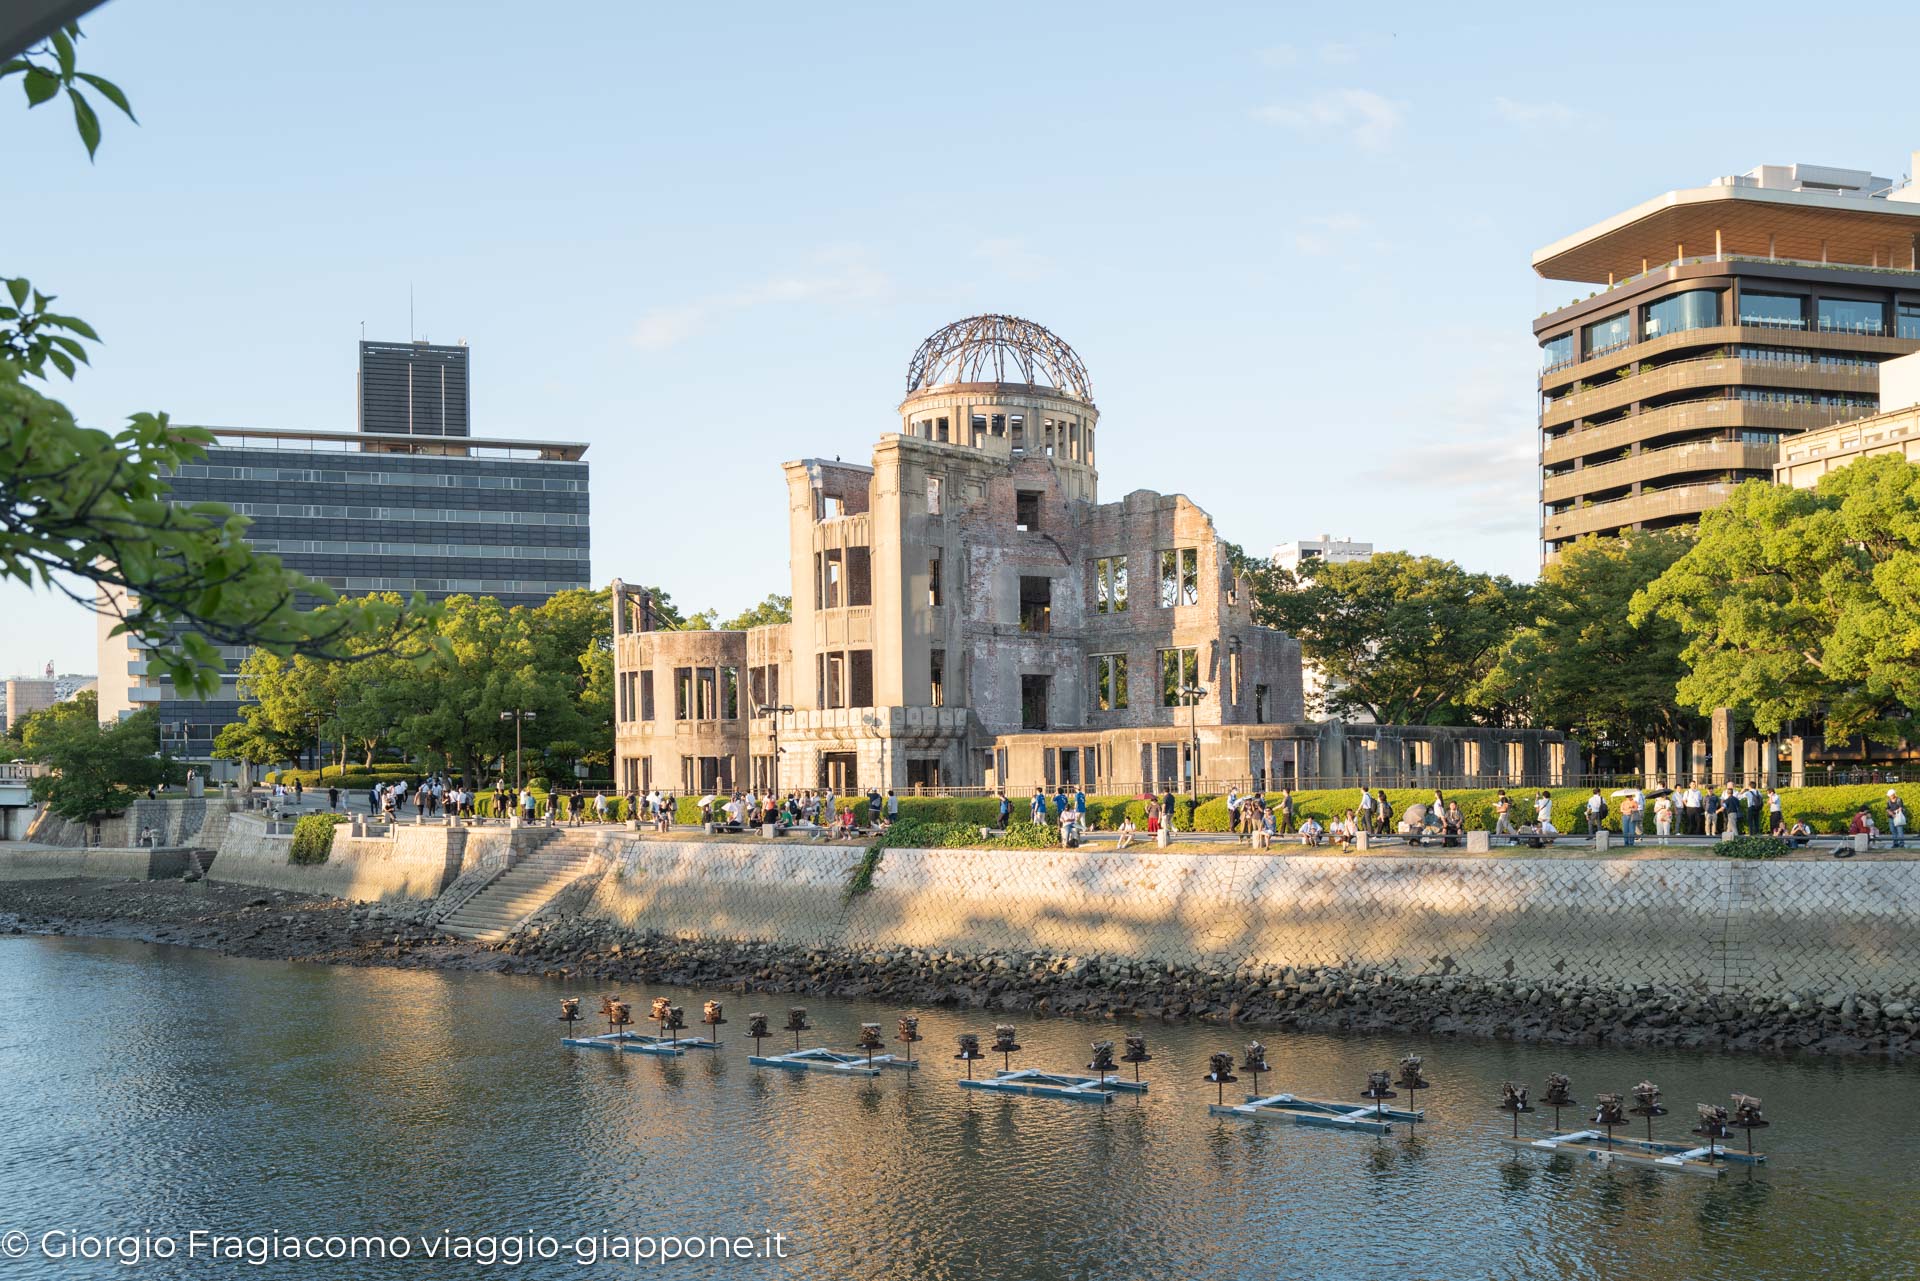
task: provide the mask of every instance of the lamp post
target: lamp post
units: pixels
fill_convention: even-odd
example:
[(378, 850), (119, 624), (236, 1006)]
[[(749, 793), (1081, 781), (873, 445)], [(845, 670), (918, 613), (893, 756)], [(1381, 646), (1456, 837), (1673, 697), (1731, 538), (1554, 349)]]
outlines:
[(779, 753), (778, 738), (778, 719), (781, 714), (791, 714), (795, 709), (790, 705), (770, 705), (762, 705), (755, 710), (758, 716), (771, 718), (772, 722), (770, 734), (772, 743), (769, 784), (774, 798), (778, 800), (779, 785), (778, 774), (778, 757)]
[(519, 709), (500, 712), (500, 720), (513, 720), (515, 727), (516, 792), (524, 787), (522, 757), (522, 722), (537, 719), (537, 715), (534, 711)]
[(1199, 744), (1197, 733), (1197, 700), (1205, 697), (1208, 691), (1197, 684), (1186, 684), (1178, 691), (1186, 701), (1190, 715), (1190, 731), (1188, 788), (1190, 795), (1197, 795), (1197, 783)]

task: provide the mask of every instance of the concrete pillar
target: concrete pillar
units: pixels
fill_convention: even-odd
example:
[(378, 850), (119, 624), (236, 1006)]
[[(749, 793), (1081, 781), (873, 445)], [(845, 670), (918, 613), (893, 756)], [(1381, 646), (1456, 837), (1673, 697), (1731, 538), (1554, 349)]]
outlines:
[(1797, 789), (1805, 786), (1805, 738), (1794, 735), (1786, 740), (1789, 770), (1789, 786)]
[(1648, 788), (1655, 788), (1661, 785), (1660, 776), (1660, 753), (1658, 741), (1650, 738), (1643, 742), (1643, 785)]
[(1712, 713), (1710, 730), (1711, 738), (1711, 780), (1716, 786), (1723, 783), (1738, 781), (1736, 759), (1738, 722), (1731, 708), (1718, 708)]
[(1742, 745), (1742, 783), (1750, 787), (1758, 784), (1761, 768), (1761, 740), (1754, 738), (1747, 738)]
[(1682, 760), (1682, 746), (1679, 740), (1668, 740), (1665, 744), (1665, 786), (1678, 788), (1687, 780), (1683, 777)]
[(1760, 760), (1761, 786), (1772, 790), (1778, 786), (1779, 763), (1778, 758), (1778, 742), (1774, 737), (1770, 736), (1761, 741), (1760, 750)]
[(1708, 742), (1696, 739), (1689, 742), (1689, 782), (1696, 781), (1705, 786), (1710, 780), (1708, 750)]

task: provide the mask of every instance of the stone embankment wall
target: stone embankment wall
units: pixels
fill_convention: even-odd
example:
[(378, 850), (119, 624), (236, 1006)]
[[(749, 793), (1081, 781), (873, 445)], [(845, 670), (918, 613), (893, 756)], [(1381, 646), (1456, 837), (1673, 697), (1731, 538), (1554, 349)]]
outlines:
[(140, 831), (150, 828), (158, 833), (158, 845), (218, 848), (224, 836), (232, 801), (217, 794), (202, 798), (190, 798), (178, 795), (156, 799), (137, 798), (123, 814), (99, 820), (97, 841), (90, 839), (89, 824), (72, 822), (43, 809), (28, 829), (26, 839), (33, 844), (78, 848), (93, 844), (109, 847), (129, 848), (138, 844)]
[(1081, 851), (888, 850), (867, 894), (842, 901), (860, 850), (786, 845), (627, 842), (594, 894), (585, 915), (671, 936), (852, 950), (912, 948), (971, 955), (1012, 952), (1150, 960), (1183, 967), (1331, 966), (1412, 975), (1447, 975), (1779, 993), (1800, 989), (1888, 990), (1920, 976), (1920, 862), (1738, 863), (1732, 861), (1303, 856)]
[(343, 825), (337, 831), (326, 863), (298, 865), (287, 862), (291, 836), (267, 835), (265, 820), (252, 815), (234, 814), (227, 825), (226, 835), (207, 873), (209, 880), (356, 900), (423, 899), (435, 897), (460, 873), (470, 832), (438, 826), (399, 826), (388, 836), (354, 838)]
[(0, 881), (37, 880), (79, 878), (118, 880), (152, 880), (178, 878), (189, 866), (189, 851), (180, 848), (155, 850), (140, 848), (10, 848), (0, 845)]

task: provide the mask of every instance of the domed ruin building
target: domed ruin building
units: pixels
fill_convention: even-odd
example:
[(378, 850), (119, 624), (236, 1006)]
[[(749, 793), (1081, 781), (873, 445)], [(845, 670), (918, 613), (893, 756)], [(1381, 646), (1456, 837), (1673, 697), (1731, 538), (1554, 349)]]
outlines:
[[(1303, 723), (1299, 645), (1287, 634), (1254, 624), (1250, 599), (1207, 512), (1184, 496), (1142, 491), (1099, 501), (1099, 415), (1086, 367), (1070, 346), (1042, 326), (1014, 316), (981, 315), (949, 324), (922, 342), (909, 364), (898, 431), (881, 436), (868, 466), (813, 457), (786, 463), (794, 621), (744, 632), (655, 630), (642, 594), (616, 582), (616, 783), (702, 793), (752, 787), (864, 789), (1086, 787), (1089, 792), (1272, 786), (1348, 771), (1353, 757), (1340, 727)], [(1414, 769), (1421, 753), (1395, 745), (1394, 756)], [(1445, 768), (1427, 743), (1426, 773)], [(1547, 770), (1539, 741), (1530, 773)]]

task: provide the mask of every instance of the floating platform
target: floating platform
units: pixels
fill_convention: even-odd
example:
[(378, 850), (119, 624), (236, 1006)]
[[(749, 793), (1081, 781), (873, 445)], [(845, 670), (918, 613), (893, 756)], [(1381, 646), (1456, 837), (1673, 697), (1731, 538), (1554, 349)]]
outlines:
[(961, 1079), (957, 1084), (968, 1089), (1107, 1103), (1118, 1093), (1147, 1093), (1148, 1084), (1112, 1076), (1093, 1076), (1044, 1072), (1036, 1069), (997, 1071), (993, 1077)]
[(776, 1055), (752, 1055), (748, 1061), (753, 1065), (793, 1071), (823, 1071), (854, 1075), (877, 1076), (887, 1069), (914, 1070), (919, 1067), (918, 1062), (896, 1057), (889, 1053), (880, 1053), (869, 1056), (863, 1051), (842, 1052), (822, 1047), (815, 1047)]
[(1262, 1097), (1249, 1097), (1245, 1103), (1236, 1105), (1209, 1105), (1210, 1114), (1233, 1116), (1260, 1121), (1282, 1121), (1294, 1124), (1378, 1134), (1390, 1134), (1393, 1122), (1413, 1124), (1424, 1120), (1424, 1110), (1382, 1109), (1373, 1104), (1334, 1102), (1300, 1098), (1291, 1094), (1283, 1093)]
[(1583, 1130), (1537, 1139), (1501, 1137), (1501, 1142), (1520, 1151), (1582, 1155), (1604, 1166), (1617, 1165), (1719, 1178), (1726, 1174), (1726, 1164), (1759, 1165), (1767, 1160), (1765, 1154), (1750, 1154), (1718, 1145), (1711, 1148), (1615, 1135), (1610, 1147), (1602, 1130)]
[(578, 1048), (589, 1048), (672, 1057), (680, 1056), (687, 1048), (713, 1048), (709, 1043), (683, 1040), (673, 1044), (665, 1039), (641, 1034), (621, 1032), (585, 1037), (563, 1038), (562, 1045)]

